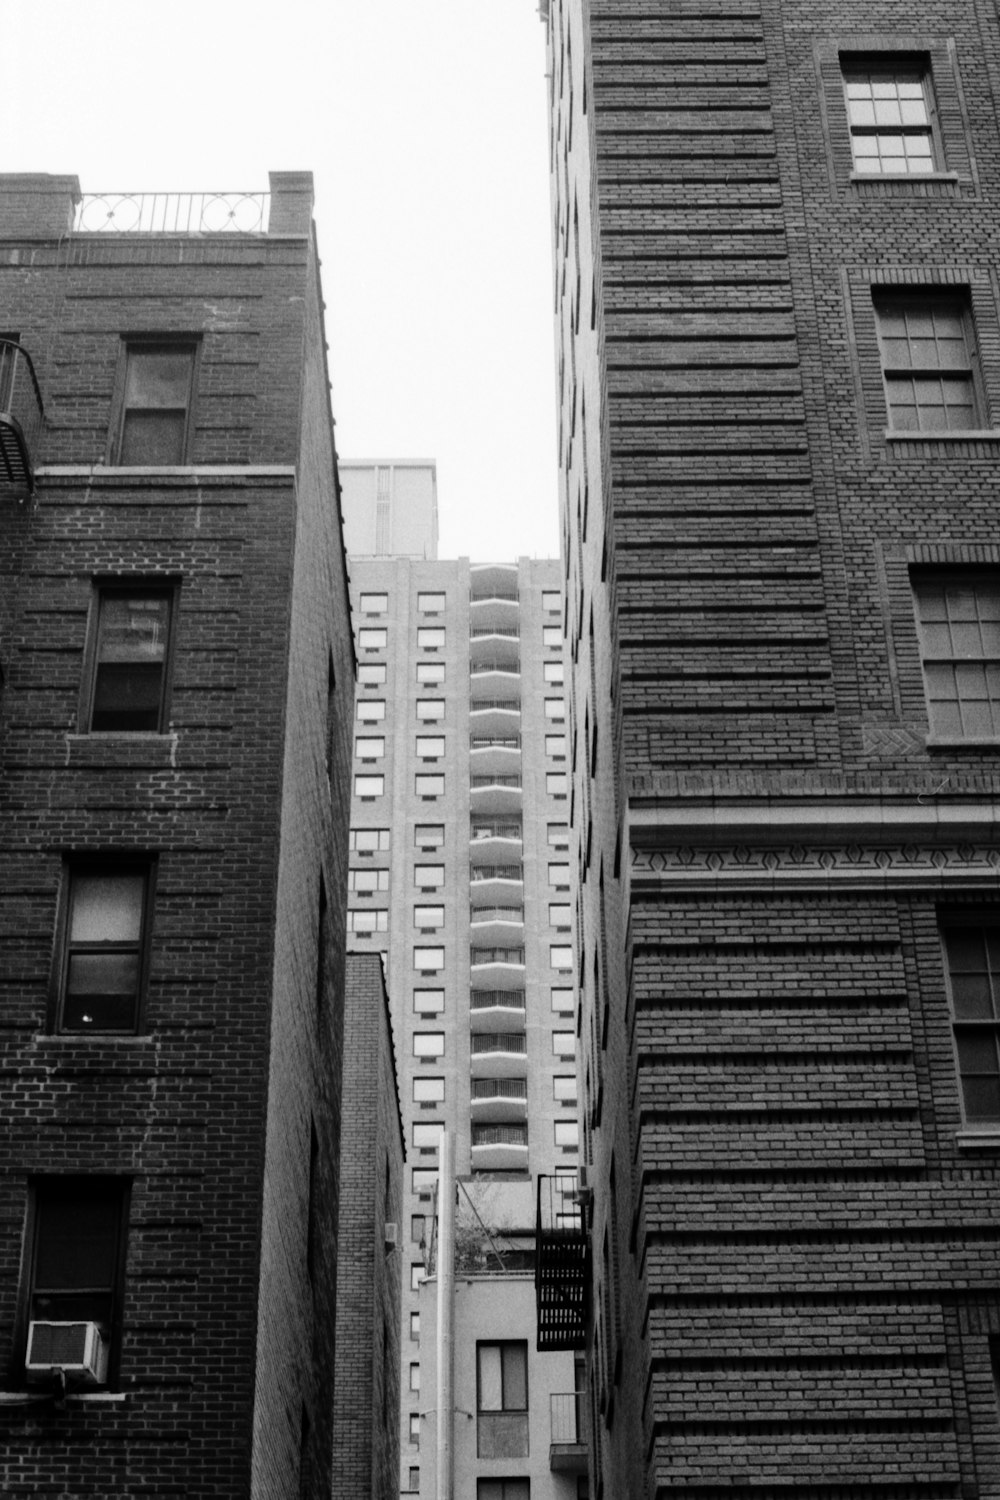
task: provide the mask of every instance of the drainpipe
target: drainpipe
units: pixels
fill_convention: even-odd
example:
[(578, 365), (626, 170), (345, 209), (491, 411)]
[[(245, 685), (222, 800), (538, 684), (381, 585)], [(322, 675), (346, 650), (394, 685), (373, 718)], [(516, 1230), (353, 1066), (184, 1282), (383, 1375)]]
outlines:
[(437, 1237), (437, 1321), (436, 1336), (437, 1358), (437, 1481), (436, 1500), (454, 1500), (454, 1478), (453, 1312), (454, 1292), (454, 1228), (455, 1206), (454, 1139), (448, 1132), (442, 1130), (439, 1146), (438, 1214)]

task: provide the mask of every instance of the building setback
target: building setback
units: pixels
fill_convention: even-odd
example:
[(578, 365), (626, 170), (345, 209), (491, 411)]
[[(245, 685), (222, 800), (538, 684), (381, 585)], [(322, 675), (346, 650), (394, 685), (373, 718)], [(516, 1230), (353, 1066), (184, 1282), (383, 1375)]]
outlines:
[(567, 651), (582, 990), (584, 1157), (593, 1190), (589, 1363), (594, 1404), (593, 1497), (991, 1497), (1000, 1492), (1000, 1217), (999, 852), (997, 846), (1000, 728), (1000, 308), (997, 295), (1000, 38), (996, 8), (982, 0), (703, 0), (694, 4), (556, 0), (544, 8), (549, 41)]
[(269, 195), (82, 197), (73, 177), (0, 177), (0, 511), (0, 661), (4, 686), (0, 709), (0, 1174), (0, 1486), (5, 1496), (328, 1497), (333, 1464), (332, 1403), (350, 734), (354, 670), (308, 174), (274, 174)]
[[(424, 1357), (436, 1333), (421, 1322), (419, 1290), (432, 1238), (441, 1131), (450, 1133), (470, 1235), (478, 1236), (472, 1201), (517, 1274), (530, 1278), (533, 1250), (527, 1191), (536, 1175), (563, 1171), (575, 1185), (577, 1150), (572, 896), (567, 855), (569, 802), (564, 718), (560, 575), (556, 563), (525, 558), (509, 565), (351, 556), (350, 569), (358, 664), (348, 911), (348, 946), (383, 950), (398, 1047), (408, 1156), (401, 1240), (403, 1253), (401, 1491), (429, 1495), (427, 1451), (436, 1441), (435, 1389), (424, 1381)], [(501, 1297), (476, 1313), (477, 1340), (491, 1316), (495, 1341), (516, 1342), (531, 1393), (542, 1403), (545, 1431), (549, 1431), (548, 1388), (573, 1393), (573, 1357), (537, 1353), (534, 1320), (512, 1321)], [(532, 1500), (575, 1494), (575, 1482), (550, 1471), (548, 1449), (517, 1443), (503, 1468), (484, 1448), (458, 1475), (473, 1494), (499, 1476), (510, 1481), (509, 1500), (520, 1500), (530, 1480)], [(370, 487), (354, 490), (355, 475), (344, 481), (348, 532), (352, 506), (368, 504)], [(455, 1394), (456, 1408), (471, 1412), (477, 1399), (475, 1384)], [(511, 1217), (506, 1190), (513, 1182), (521, 1193)]]
[(380, 954), (347, 955), (343, 1052), (348, 1064), (343, 1079), (337, 1282), (333, 1500), (395, 1500), (399, 1487), (399, 1364), (402, 1249), (399, 1236), (405, 1154), (390, 1013)]

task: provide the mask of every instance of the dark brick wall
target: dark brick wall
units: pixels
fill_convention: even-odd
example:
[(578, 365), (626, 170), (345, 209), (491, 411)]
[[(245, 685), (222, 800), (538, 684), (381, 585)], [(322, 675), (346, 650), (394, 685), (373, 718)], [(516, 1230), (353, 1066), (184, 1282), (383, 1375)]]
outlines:
[[(971, 1146), (963, 1125), (938, 923), (942, 905), (995, 897), (996, 749), (930, 746), (908, 569), (925, 564), (996, 566), (996, 437), (903, 442), (887, 438), (872, 286), (967, 285), (976, 325), (987, 426), (997, 427), (996, 167), (1000, 36), (995, 8), (979, 1), (829, 5), (805, 0), (708, 0), (696, 5), (568, 0), (551, 8), (552, 143), (567, 653), (572, 684), (586, 1150), (594, 1178), (594, 1312), (590, 1334), (595, 1496), (968, 1496), (1000, 1494), (1000, 1434), (988, 1343), (996, 1321), (998, 1139)], [(950, 176), (921, 184), (852, 183), (838, 49), (920, 51), (929, 57)]]
[[(352, 1064), (344, 1079), (341, 1159), (336, 1376), (334, 1395), (334, 1442), (336, 1454), (332, 1493), (336, 1500), (370, 1497), (374, 1500), (394, 1500), (399, 1485), (400, 1333), (401, 1284), (405, 1235), (402, 1222), (404, 1147), (393, 1035), (380, 955), (350, 953), (347, 958), (345, 1005), (345, 1047)], [(386, 1223), (395, 1225), (397, 1238), (394, 1250), (386, 1244)]]
[[(6, 222), (0, 193), (0, 285), (5, 323), (36, 355), (49, 421), (37, 493), (30, 507), (2, 500), (0, 659), (4, 673), (0, 749), (0, 1093), (0, 1202), (0, 1486), (6, 1495), (298, 1496), (303, 1407), (311, 1426), (302, 1494), (329, 1493), (344, 909), (352, 658), (315, 272), (307, 215), (296, 236), (37, 238)], [(21, 1261), (31, 1180), (68, 1173), (117, 1175), (131, 1181), (120, 1367), (110, 1396), (26, 1404), (16, 1341), (24, 1288)], [(50, 1034), (48, 1000), (63, 862), (67, 856), (121, 851), (156, 856), (148, 999), (140, 1036), (85, 1038)], [(95, 737), (77, 731), (94, 576), (179, 579), (170, 721), (163, 735)], [(192, 469), (138, 473), (103, 466), (121, 331), (179, 329), (202, 336)], [(316, 1261), (312, 1291), (305, 1272), (310, 1120), (319, 1140)], [(325, 764), (328, 664), (333, 654), (338, 695), (331, 795)], [(327, 888), (327, 989), (316, 1006), (320, 869)]]

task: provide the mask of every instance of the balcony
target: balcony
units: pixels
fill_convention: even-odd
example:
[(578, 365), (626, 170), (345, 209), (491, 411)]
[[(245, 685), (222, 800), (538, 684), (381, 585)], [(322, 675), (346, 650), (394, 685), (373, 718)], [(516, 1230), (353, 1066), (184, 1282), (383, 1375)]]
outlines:
[(516, 988), (482, 989), (477, 988), (470, 991), (470, 1032), (475, 1033), (504, 1033), (524, 1030), (526, 1013), (525, 990)]
[(502, 1077), (484, 1076), (472, 1079), (470, 1108), (472, 1122), (513, 1123), (527, 1121), (527, 1080), (523, 1077)]
[(506, 950), (506, 945), (524, 943), (524, 911), (521, 905), (476, 906), (470, 912), (470, 937), (477, 951), (487, 946)]
[(31, 359), (26, 349), (11, 340), (0, 340), (0, 493), (23, 501), (34, 491), (34, 466), (39, 446), (44, 418), (42, 397)]
[(503, 861), (503, 856), (516, 857), (520, 864), (522, 849), (523, 828), (521, 820), (511, 820), (495, 818), (473, 817), (470, 826), (470, 845), (471, 877), (475, 881), (478, 868), (493, 868)]
[(550, 1470), (581, 1475), (586, 1474), (588, 1454), (586, 1414), (587, 1410), (587, 1393), (583, 1390), (567, 1393), (554, 1393), (550, 1395)]
[[(514, 563), (473, 564), (470, 568), (470, 603), (474, 605), (493, 600), (517, 604), (519, 593), (518, 566)], [(474, 617), (472, 623), (475, 627), (489, 622)]]
[(498, 623), (493, 625), (474, 626), (470, 632), (470, 667), (472, 671), (480, 670), (483, 664), (491, 663), (503, 665), (510, 664), (516, 671), (519, 666), (519, 632), (517, 628)]
[(536, 1255), (535, 1281), (537, 1318), (537, 1347), (539, 1351), (583, 1349), (586, 1342), (590, 1271), (590, 1250), (585, 1204), (573, 1177), (539, 1175), (537, 1186)]
[(470, 1070), (473, 1079), (485, 1077), (498, 1078), (525, 1077), (527, 1069), (527, 1040), (523, 1032), (473, 1033), (471, 1037), (471, 1049)]
[[(476, 737), (484, 737), (488, 735), (502, 735), (511, 736), (520, 730), (521, 701), (516, 689), (506, 693), (500, 692), (491, 694), (484, 692), (470, 700), (470, 723), (474, 728)], [(511, 682), (519, 683), (519, 679), (511, 678)]]
[(525, 953), (523, 946), (472, 946), (470, 952), (471, 976), (474, 988), (520, 988), (524, 983)]
[(473, 902), (495, 905), (520, 904), (523, 894), (523, 865), (519, 863), (487, 863), (473, 865), (470, 872), (470, 895)]
[(499, 772), (490, 772), (483, 774), (475, 774), (470, 777), (470, 804), (473, 812), (488, 812), (501, 814), (507, 812), (520, 812), (522, 801), (522, 779), (520, 774), (507, 774)]
[(527, 1170), (528, 1160), (527, 1124), (474, 1124), (472, 1126), (471, 1149), (471, 1166), (474, 1171), (505, 1170)]

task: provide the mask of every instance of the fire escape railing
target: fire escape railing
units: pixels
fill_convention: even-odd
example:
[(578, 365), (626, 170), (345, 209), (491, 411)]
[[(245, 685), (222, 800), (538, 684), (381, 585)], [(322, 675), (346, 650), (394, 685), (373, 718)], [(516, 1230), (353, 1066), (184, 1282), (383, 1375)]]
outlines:
[(44, 411), (41, 393), (30, 356), (25, 348), (12, 340), (0, 339), (0, 493), (17, 493), (19, 497), (30, 495), (34, 488), (34, 466), (44, 419)]
[(584, 1349), (586, 1343), (590, 1274), (590, 1246), (585, 1203), (575, 1177), (539, 1175), (537, 1186), (536, 1249), (535, 1281), (537, 1320), (537, 1347), (539, 1351)]

